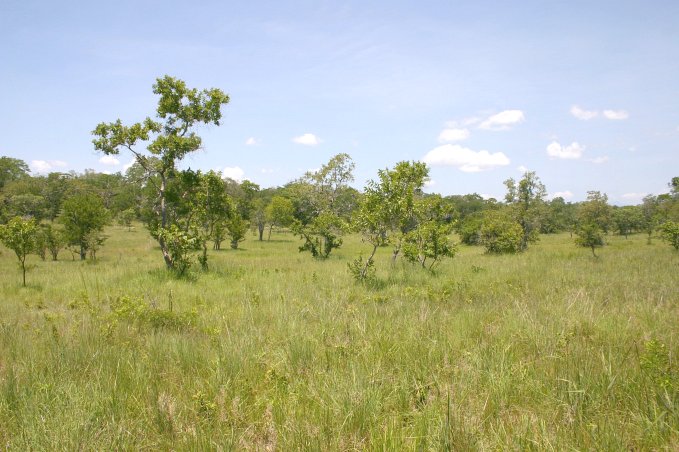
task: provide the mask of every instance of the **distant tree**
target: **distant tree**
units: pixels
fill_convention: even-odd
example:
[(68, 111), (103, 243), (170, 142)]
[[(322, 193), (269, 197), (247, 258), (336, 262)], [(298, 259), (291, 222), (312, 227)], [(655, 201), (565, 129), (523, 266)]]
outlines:
[(628, 239), (628, 235), (641, 229), (643, 220), (642, 216), (642, 212), (640, 208), (636, 206), (623, 206), (623, 207), (614, 208), (612, 217), (613, 223), (618, 233)]
[[(125, 148), (133, 154), (136, 162), (151, 176), (148, 180), (151, 182), (156, 200), (153, 210), (157, 218), (157, 226), (151, 232), (158, 241), (166, 266), (173, 270), (177, 264), (165, 239), (174, 235), (162, 232), (170, 226), (168, 216), (167, 195), (168, 183), (176, 173), (176, 164), (187, 155), (200, 149), (202, 142), (192, 129), (198, 124), (220, 124), (222, 105), (229, 102), (229, 96), (216, 88), (200, 91), (188, 88), (184, 82), (172, 77), (166, 76), (157, 80), (153, 87), (154, 93), (160, 96), (156, 111), (159, 122), (148, 118), (141, 122), (125, 127), (120, 120), (112, 123), (100, 123), (93, 132), (95, 149), (107, 155), (115, 155)], [(136, 147), (141, 142), (148, 142), (146, 155)]]
[(595, 253), (595, 249), (603, 246), (604, 244), (603, 232), (598, 224), (594, 222), (580, 224), (575, 234), (577, 235), (575, 240), (576, 244), (580, 246), (590, 248), (594, 258), (598, 257)]
[[(418, 224), (416, 209), (416, 201), (422, 197), (421, 191), (428, 176), (428, 168), (423, 162), (398, 162), (393, 169), (378, 170), (378, 181), (368, 181), (359, 205), (354, 214), (352, 222), (352, 229), (361, 234), (364, 241), (370, 244), (373, 249), (365, 260), (362, 255), (349, 264), (349, 270), (357, 280), (362, 281), (370, 278), (375, 274), (374, 259), (378, 247), (392, 243), (394, 247), (392, 254), (392, 262), (396, 259), (401, 251), (406, 235), (414, 230)], [(410, 252), (412, 257), (417, 254), (411, 245)], [(410, 236), (413, 240), (417, 241), (416, 237)], [(424, 232), (419, 237), (427, 236)]]
[(230, 245), (232, 249), (237, 249), (240, 242), (244, 241), (247, 232), (249, 228), (248, 222), (244, 219), (236, 211), (225, 223), (227, 233), (230, 239)]
[(538, 240), (538, 236), (542, 219), (545, 214), (545, 205), (544, 201), (546, 194), (546, 189), (535, 172), (526, 172), (520, 181), (516, 182), (512, 177), (504, 182), (507, 188), (507, 193), (504, 200), (510, 205), (512, 214), (522, 230), (520, 249), (522, 251), (528, 247), (528, 243)]
[(15, 252), (22, 272), (22, 276), (23, 286), (26, 287), (26, 273), (27, 269), (26, 262), (26, 258), (35, 248), (35, 243), (38, 227), (34, 219), (23, 219), (19, 217), (14, 217), (5, 225), (0, 225), (0, 241), (8, 248)]
[(207, 270), (207, 240), (213, 241), (213, 249), (219, 249), (223, 235), (223, 230), (225, 223), (235, 212), (231, 198), (226, 192), (221, 173), (210, 171), (204, 174), (197, 172), (197, 181), (198, 187), (189, 206), (196, 212), (188, 216), (193, 218), (193, 226), (202, 245), (203, 252), (199, 260), (203, 268)]
[(608, 203), (608, 196), (597, 191), (588, 191), (587, 200), (580, 204), (578, 215), (578, 227), (589, 224), (594, 224), (604, 233), (608, 233), (612, 220), (612, 213), (610, 205)]
[(19, 179), (28, 175), (29, 171), (28, 165), (22, 160), (5, 156), (1, 156), (0, 159), (0, 189), (2, 189), (7, 182), (13, 181)]
[(656, 230), (660, 221), (659, 202), (656, 196), (648, 195), (643, 198), (643, 202), (641, 206), (641, 228), (647, 235), (647, 243), (651, 244), (652, 235)]
[(65, 243), (64, 231), (62, 229), (58, 229), (56, 225), (49, 224), (41, 225), (43, 234), (44, 234), (46, 247), (49, 252), (51, 256), (53, 261), (57, 261), (59, 251), (64, 247)]
[(677, 250), (679, 250), (679, 223), (671, 221), (666, 221), (660, 228), (662, 238), (666, 241)]
[(578, 225), (576, 231), (577, 236), (575, 241), (577, 245), (590, 248), (594, 257), (596, 257), (595, 248), (604, 246), (604, 234), (607, 233), (612, 217), (611, 208), (608, 204), (608, 198), (606, 194), (602, 194), (597, 191), (588, 191), (587, 201), (581, 203), (578, 214)]
[(118, 223), (122, 226), (127, 227), (128, 233), (131, 229), (132, 223), (136, 217), (134, 209), (130, 208), (120, 212), (118, 215)]
[(266, 209), (265, 214), (269, 229), (268, 239), (270, 240), (271, 234), (273, 227), (285, 227), (291, 225), (294, 219), (293, 215), (294, 211), (293, 203), (288, 199), (282, 196), (276, 195), (271, 200)]
[(91, 193), (87, 193), (74, 196), (64, 201), (63, 205), (62, 212), (59, 218), (64, 227), (64, 234), (68, 244), (78, 247), (81, 260), (85, 260), (88, 252), (96, 241), (93, 235), (99, 235), (109, 220), (109, 213), (104, 207), (103, 203), (100, 197)]
[(472, 214), (468, 215), (457, 223), (455, 227), (456, 231), (460, 238), (461, 243), (468, 245), (480, 245), (480, 232), (483, 221), (483, 212), (479, 211)]
[(449, 238), (452, 231), (452, 225), (448, 220), (450, 213), (450, 206), (446, 205), (440, 195), (430, 195), (417, 201), (415, 207), (415, 213), (418, 225), (404, 236), (403, 253), (406, 260), (420, 264), (422, 268), (426, 268), (431, 271), (443, 258), (448, 257), (452, 258), (456, 253), (456, 247)]
[(485, 248), (487, 253), (496, 254), (508, 254), (517, 253), (523, 250), (524, 231), (520, 224), (515, 220), (513, 215), (506, 209), (490, 210), (484, 212), (483, 221), (480, 232), (480, 242)]
[(340, 247), (342, 243), (341, 237), (346, 229), (346, 222), (342, 215), (343, 210), (341, 205), (338, 201), (342, 192), (349, 188), (347, 184), (353, 180), (354, 163), (348, 154), (338, 154), (332, 158), (317, 171), (307, 173), (294, 187), (294, 192), (298, 199), (298, 207), (303, 206), (304, 210), (302, 215), (298, 216), (291, 224), (291, 228), (294, 233), (304, 240), (304, 244), (300, 247), (300, 251), (309, 251), (315, 258), (327, 258), (333, 249)]

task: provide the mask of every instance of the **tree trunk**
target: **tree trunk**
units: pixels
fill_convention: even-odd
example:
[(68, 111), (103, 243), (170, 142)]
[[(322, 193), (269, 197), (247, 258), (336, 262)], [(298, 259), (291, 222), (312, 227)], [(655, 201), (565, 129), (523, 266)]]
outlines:
[(258, 223), (259, 241), (263, 241), (263, 235), (265, 227), (266, 226), (262, 223)]
[(269, 229), (268, 238), (267, 240), (270, 241), (271, 236), (272, 232), (273, 225), (274, 224), (270, 225)]
[[(164, 172), (158, 172), (161, 180), (160, 192), (161, 228), (165, 229), (167, 225), (167, 212), (165, 195), (166, 187), (166, 180)], [(170, 254), (166, 243), (163, 238), (159, 238), (158, 240), (165, 263), (168, 269), (174, 269), (174, 263)]]

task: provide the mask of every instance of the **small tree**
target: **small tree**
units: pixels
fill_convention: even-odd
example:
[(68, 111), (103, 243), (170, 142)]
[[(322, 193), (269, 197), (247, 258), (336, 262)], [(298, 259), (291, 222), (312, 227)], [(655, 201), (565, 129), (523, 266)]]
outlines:
[(265, 212), (266, 214), (266, 218), (269, 228), (268, 240), (270, 240), (272, 230), (274, 226), (279, 227), (285, 227), (291, 225), (294, 219), (293, 215), (294, 211), (293, 203), (287, 198), (280, 196), (274, 196), (266, 208)]
[(297, 221), (292, 226), (292, 230), (302, 238), (304, 239), (304, 244), (298, 248), (300, 252), (309, 251), (314, 258), (323, 259), (328, 258), (333, 249), (339, 248), (343, 242), (341, 236), (346, 228), (345, 222), (337, 216), (329, 212), (323, 212), (315, 218), (310, 224), (303, 226)]
[(23, 286), (26, 287), (26, 273), (27, 269), (26, 262), (26, 257), (34, 250), (36, 235), (38, 231), (38, 227), (33, 219), (23, 219), (19, 217), (14, 217), (5, 225), (0, 225), (0, 241), (8, 248), (14, 251), (19, 261), (19, 265), (22, 271), (22, 276)]
[(181, 229), (174, 224), (167, 228), (161, 228), (158, 232), (166, 245), (171, 258), (174, 263), (172, 270), (179, 276), (184, 275), (191, 265), (191, 253), (200, 249), (201, 245), (199, 240), (194, 236)]
[(679, 250), (679, 223), (671, 221), (666, 221), (660, 228), (662, 238), (666, 241), (677, 250)]
[(78, 194), (64, 201), (62, 212), (59, 218), (65, 228), (64, 233), (68, 243), (79, 248), (80, 259), (85, 260), (89, 249), (96, 240), (93, 236), (99, 234), (108, 222), (109, 215), (103, 204), (101, 198), (92, 194)]
[(431, 271), (445, 257), (453, 257), (457, 250), (455, 246), (450, 240), (450, 235), (452, 231), (452, 224), (447, 221), (451, 211), (444, 205), (440, 195), (431, 195), (417, 202), (415, 209), (418, 224), (414, 229), (406, 234), (404, 238), (403, 253), (405, 259)]
[(546, 195), (546, 189), (535, 172), (526, 172), (518, 184), (512, 177), (504, 182), (508, 191), (505, 197), (506, 202), (511, 206), (513, 216), (522, 229), (522, 233), (520, 247), (521, 251), (525, 250), (530, 242), (537, 241), (541, 223), (543, 217), (545, 212), (545, 206), (544, 199)]
[(590, 248), (594, 257), (598, 257), (595, 253), (595, 248), (603, 247), (604, 241), (603, 233), (599, 226), (595, 223), (587, 223), (579, 226), (576, 232), (577, 237), (576, 237), (575, 241), (577, 245)]
[(227, 229), (227, 233), (230, 239), (230, 245), (232, 249), (237, 249), (240, 242), (244, 241), (247, 232), (249, 228), (248, 222), (241, 217), (237, 212), (233, 212), (235, 213), (224, 223)]
[(127, 227), (128, 232), (131, 231), (132, 223), (136, 216), (136, 214), (133, 208), (129, 208), (122, 211), (118, 214), (118, 224), (122, 226)]
[(59, 251), (63, 248), (65, 244), (64, 231), (56, 228), (57, 227), (50, 224), (45, 224), (47, 225), (42, 225), (43, 231), (45, 238), (46, 246), (49, 251), (53, 261), (57, 261)]
[(483, 222), (480, 233), (480, 242), (486, 249), (486, 253), (499, 254), (516, 253), (522, 251), (523, 241), (525, 237), (524, 231), (519, 223), (514, 220), (512, 216), (503, 210), (490, 210), (485, 212)]

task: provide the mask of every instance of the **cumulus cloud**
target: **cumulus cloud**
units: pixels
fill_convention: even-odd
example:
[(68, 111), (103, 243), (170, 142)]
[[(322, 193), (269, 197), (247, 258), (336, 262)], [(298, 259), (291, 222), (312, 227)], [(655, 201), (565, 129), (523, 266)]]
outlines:
[(244, 170), (237, 166), (235, 167), (223, 167), (222, 174), (223, 178), (229, 178), (238, 182), (242, 182), (244, 178)]
[(246, 140), (245, 144), (249, 146), (254, 146), (259, 144), (260, 142), (259, 140), (254, 137), (250, 137)]
[(457, 145), (446, 144), (435, 148), (428, 152), (422, 159), (423, 162), (433, 166), (450, 166), (455, 167), (464, 172), (477, 172), (489, 170), (498, 167), (508, 165), (510, 162), (508, 157), (501, 152), (493, 153), (492, 154), (485, 150), (476, 151)]
[(482, 122), (479, 126), (481, 129), (497, 131), (510, 129), (512, 126), (522, 122), (525, 120), (525, 114), (520, 110), (506, 110), (491, 116)]
[(623, 120), (628, 118), (629, 116), (628, 112), (624, 110), (604, 110), (603, 113), (604, 117), (611, 120)]
[(291, 140), (295, 143), (310, 146), (314, 146), (320, 144), (321, 140), (315, 135), (311, 133), (306, 133), (300, 136), (295, 137)]
[(274, 170), (270, 168), (263, 168), (260, 170), (262, 174), (269, 174), (274, 173)]
[(67, 163), (63, 161), (57, 160), (46, 161), (44, 160), (32, 160), (29, 166), (32, 172), (39, 173), (47, 173), (56, 168), (66, 167)]
[(570, 112), (575, 118), (582, 120), (589, 120), (597, 117), (600, 114), (596, 111), (590, 111), (582, 109), (576, 105), (571, 107)]
[(579, 159), (582, 155), (585, 148), (576, 142), (574, 142), (567, 146), (563, 146), (557, 142), (554, 141), (547, 146), (547, 153), (550, 157), (554, 158), (563, 159)]
[(563, 198), (565, 200), (569, 199), (573, 197), (573, 193), (571, 191), (565, 190), (567, 191), (562, 191), (556, 192), (550, 195), (548, 199), (553, 199), (559, 197)]
[(446, 128), (439, 134), (438, 141), (442, 143), (449, 142), (461, 141), (469, 138), (470, 134), (469, 130), (465, 128)]
[(111, 155), (103, 155), (99, 160), (99, 162), (105, 165), (112, 166), (120, 165), (118, 164), (120, 163), (118, 159)]
[(517, 167), (517, 170), (522, 173), (525, 173), (529, 171), (529, 169), (523, 165), (519, 165), (521, 166)]

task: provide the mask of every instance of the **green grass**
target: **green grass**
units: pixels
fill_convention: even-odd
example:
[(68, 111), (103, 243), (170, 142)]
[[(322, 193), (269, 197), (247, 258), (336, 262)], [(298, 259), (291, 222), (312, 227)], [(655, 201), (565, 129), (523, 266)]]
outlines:
[(466, 450), (475, 449), (620, 450), (679, 449), (679, 254), (662, 242), (645, 245), (645, 236), (611, 237), (597, 260), (566, 235), (546, 236), (521, 256), (487, 256), (478, 248), (462, 247), (457, 257), (443, 263), (435, 276), (401, 262), (391, 267), (388, 248), (379, 250), (377, 283), (369, 287), (354, 284), (346, 265), (367, 247), (353, 236), (325, 262), (297, 252), (298, 240), (289, 234), (274, 234), (272, 242), (257, 242), (250, 236), (241, 249), (212, 252), (209, 270), (178, 281), (165, 272), (156, 244), (141, 227), (132, 232), (113, 227), (96, 263), (74, 261), (63, 251), (58, 262), (42, 262), (33, 255), (25, 289), (12, 252), (2, 249), (0, 271), (0, 447), (16, 450), (134, 449), (377, 450)]

